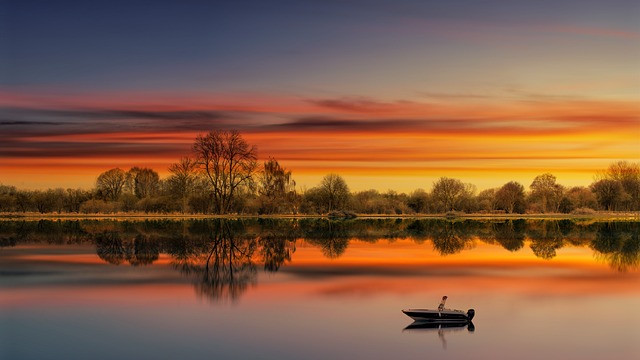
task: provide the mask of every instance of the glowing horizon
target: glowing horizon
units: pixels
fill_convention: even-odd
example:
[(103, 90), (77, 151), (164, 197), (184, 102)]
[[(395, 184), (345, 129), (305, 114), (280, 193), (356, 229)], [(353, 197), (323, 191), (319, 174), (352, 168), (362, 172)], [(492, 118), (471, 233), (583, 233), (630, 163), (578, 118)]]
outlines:
[[(166, 177), (168, 165), (188, 155), (194, 139), (204, 129), (238, 129), (249, 143), (258, 146), (260, 161), (272, 157), (291, 170), (300, 187), (312, 188), (329, 172), (343, 175), (354, 190), (367, 189), (409, 191), (420, 188), (427, 189), (440, 176), (455, 177), (482, 188), (497, 187), (513, 179), (527, 186), (539, 174), (552, 171), (565, 186), (588, 185), (596, 172), (619, 160), (635, 161), (638, 151), (637, 106), (631, 101), (537, 102), (537, 109), (522, 100), (506, 103), (447, 101), (433, 102), (399, 101), (388, 103), (359, 99), (312, 100), (292, 97), (277, 99), (277, 103), (262, 107), (258, 99), (249, 109), (240, 99), (206, 107), (173, 106), (169, 110), (159, 105), (101, 105), (78, 97), (75, 102), (83, 105), (75, 109), (54, 98), (42, 109), (42, 99), (35, 105), (7, 109), (20, 119), (4, 125), (0, 182), (25, 188), (74, 187), (91, 188), (98, 174), (111, 168), (150, 167)], [(65, 127), (53, 120), (65, 117)], [(37, 177), (47, 173), (47, 179)]]

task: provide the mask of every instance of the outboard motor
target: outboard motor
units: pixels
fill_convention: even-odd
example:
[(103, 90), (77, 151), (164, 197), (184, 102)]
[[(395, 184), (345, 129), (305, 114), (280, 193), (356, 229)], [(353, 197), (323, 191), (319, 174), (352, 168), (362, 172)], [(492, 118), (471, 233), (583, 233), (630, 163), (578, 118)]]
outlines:
[(467, 313), (468, 320), (471, 321), (473, 318), (475, 314), (475, 310), (473, 309), (469, 309)]

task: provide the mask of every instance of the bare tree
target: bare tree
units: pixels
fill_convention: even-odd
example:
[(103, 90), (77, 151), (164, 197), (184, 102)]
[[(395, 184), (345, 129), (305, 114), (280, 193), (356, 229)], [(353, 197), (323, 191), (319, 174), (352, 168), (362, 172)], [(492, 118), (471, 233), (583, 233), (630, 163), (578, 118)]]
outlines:
[(498, 206), (503, 209), (508, 213), (512, 213), (516, 212), (523, 213), (525, 209), (525, 199), (524, 186), (517, 182), (511, 181), (502, 186), (496, 193), (496, 201)]
[(610, 165), (606, 171), (598, 174), (596, 178), (600, 180), (612, 180), (620, 183), (624, 192), (620, 198), (616, 200), (615, 208), (625, 208), (628, 210), (640, 210), (640, 164), (636, 163), (630, 163), (626, 161), (619, 161)]
[(171, 193), (182, 201), (182, 213), (187, 210), (189, 196), (194, 193), (197, 177), (198, 177), (196, 172), (197, 166), (195, 159), (188, 157), (182, 157), (179, 162), (170, 165), (169, 168), (171, 175), (167, 180)]
[(539, 200), (541, 204), (541, 211), (545, 214), (548, 210), (557, 211), (563, 192), (563, 187), (556, 183), (556, 177), (549, 173), (545, 173), (536, 177), (530, 186), (531, 190), (531, 197), (536, 200)]
[(129, 170), (128, 175), (130, 178), (130, 184), (132, 187), (132, 192), (140, 199), (156, 195), (159, 191), (160, 179), (158, 173), (152, 169), (148, 168), (133, 167)]
[(257, 148), (248, 144), (237, 131), (214, 130), (206, 135), (198, 135), (194, 144), (193, 148), (198, 166), (203, 172), (208, 180), (212, 192), (214, 211), (219, 214), (229, 213), (235, 195), (239, 187), (252, 185), (253, 175), (257, 168)]
[(497, 202), (496, 195), (497, 189), (493, 188), (483, 190), (478, 194), (477, 199), (477, 203), (479, 211), (492, 211), (496, 210), (497, 206)]
[(0, 184), (0, 212), (5, 211), (13, 211), (16, 201), (17, 189), (13, 186), (8, 186)]
[(275, 159), (271, 158), (265, 162), (259, 180), (259, 187), (258, 191), (262, 198), (262, 203), (263, 211), (269, 213), (283, 211), (287, 205), (293, 205), (295, 194), (295, 181), (293, 180), (291, 171), (283, 168)]
[(461, 180), (444, 177), (441, 177), (433, 186), (432, 196), (435, 201), (438, 202), (445, 211), (451, 211), (455, 210), (456, 202), (464, 195), (466, 188), (465, 184)]
[(320, 191), (324, 201), (327, 206), (327, 210), (330, 212), (334, 210), (342, 209), (347, 205), (349, 197), (349, 190), (345, 180), (340, 175), (334, 174), (327, 174), (322, 180), (320, 186)]
[(594, 193), (589, 188), (581, 186), (576, 186), (571, 188), (567, 191), (565, 193), (566, 198), (571, 202), (571, 205), (575, 208), (588, 208), (595, 209), (597, 206), (597, 199)]
[(593, 192), (596, 196), (598, 202), (602, 208), (608, 211), (612, 211), (617, 210), (617, 205), (619, 205), (625, 194), (624, 189), (621, 183), (615, 180), (609, 179), (602, 179), (592, 184), (591, 188)]
[(97, 179), (96, 183), (96, 187), (98, 191), (105, 199), (110, 200), (117, 200), (123, 192), (127, 184), (128, 178), (126, 172), (119, 168), (115, 168), (106, 171), (100, 174)]
[(410, 194), (408, 199), (407, 204), (414, 212), (419, 213), (428, 213), (430, 209), (429, 208), (429, 194), (425, 190), (421, 189), (417, 189)]

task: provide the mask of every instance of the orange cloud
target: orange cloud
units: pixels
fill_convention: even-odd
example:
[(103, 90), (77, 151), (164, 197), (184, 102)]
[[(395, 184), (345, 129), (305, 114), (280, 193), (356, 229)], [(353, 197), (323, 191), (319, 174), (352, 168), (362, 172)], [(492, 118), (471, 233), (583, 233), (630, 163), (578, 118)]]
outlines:
[[(556, 170), (585, 178), (582, 184), (592, 181), (584, 173), (603, 168), (612, 161), (638, 158), (640, 109), (634, 101), (542, 97), (531, 94), (519, 94), (516, 98), (469, 97), (432, 97), (428, 103), (413, 100), (385, 101), (356, 97), (317, 99), (252, 95), (239, 97), (227, 95), (182, 97), (125, 96), (121, 94), (43, 97), (5, 93), (0, 103), (0, 182), (33, 186), (33, 174), (51, 173), (80, 174), (94, 172), (90, 179), (83, 177), (85, 186), (91, 186), (96, 175), (110, 167), (151, 166), (163, 174), (169, 164), (188, 154), (197, 134), (219, 128), (240, 130), (249, 142), (257, 145), (262, 159), (273, 156), (299, 175), (335, 172), (357, 175), (415, 176), (421, 174), (448, 176), (467, 173), (474, 178), (480, 172), (495, 173), (495, 186), (503, 184), (505, 173), (516, 172), (531, 174), (537, 171)], [(65, 184), (48, 183), (42, 178), (42, 187), (69, 186)], [(377, 182), (373, 181), (363, 187), (375, 187)]]

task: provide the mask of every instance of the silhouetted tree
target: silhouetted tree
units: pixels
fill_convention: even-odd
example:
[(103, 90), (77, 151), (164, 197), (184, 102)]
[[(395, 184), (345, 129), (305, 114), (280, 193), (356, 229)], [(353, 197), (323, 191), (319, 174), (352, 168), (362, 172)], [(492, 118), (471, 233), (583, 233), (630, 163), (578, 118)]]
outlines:
[(159, 188), (160, 180), (158, 173), (152, 169), (148, 168), (133, 167), (127, 172), (130, 179), (129, 183), (132, 187), (132, 192), (137, 198), (141, 199), (147, 197), (155, 196), (158, 192)]
[(341, 210), (345, 208), (349, 199), (349, 189), (344, 179), (340, 176), (336, 174), (329, 174), (324, 176), (320, 184), (319, 189), (323, 201), (326, 206), (327, 211), (330, 212), (334, 210)]
[(252, 177), (257, 168), (257, 148), (248, 144), (237, 131), (214, 130), (206, 135), (198, 135), (194, 144), (193, 148), (198, 166), (208, 179), (213, 200), (214, 211), (219, 214), (229, 213), (235, 196), (239, 187), (252, 185)]
[(492, 188), (490, 189), (486, 189), (480, 192), (477, 197), (478, 206), (479, 210), (484, 211), (492, 211), (497, 210), (496, 189)]
[(496, 193), (496, 203), (499, 208), (504, 210), (508, 213), (524, 213), (525, 209), (525, 199), (524, 186), (517, 182), (512, 181), (507, 183), (500, 188)]
[(182, 157), (179, 162), (169, 165), (169, 171), (171, 174), (167, 181), (169, 190), (173, 196), (181, 201), (181, 209), (183, 213), (187, 211), (189, 197), (195, 192), (197, 177), (197, 163), (193, 158), (187, 157)]
[(114, 201), (118, 199), (127, 185), (128, 178), (126, 172), (119, 168), (114, 168), (101, 173), (98, 177), (96, 183), (96, 187), (100, 195), (105, 199)]
[(573, 208), (588, 208), (595, 209), (597, 206), (597, 201), (596, 197), (593, 192), (589, 189), (585, 187), (580, 186), (576, 186), (571, 188), (565, 192), (565, 197), (570, 201)]
[(630, 163), (626, 161), (620, 161), (610, 165), (608, 169), (602, 173), (598, 174), (598, 178), (601, 180), (611, 180), (617, 182), (621, 185), (623, 191), (613, 207), (617, 209), (636, 210), (640, 210), (640, 164), (636, 163)]
[(624, 196), (624, 190), (621, 183), (618, 181), (610, 179), (602, 179), (592, 184), (591, 188), (593, 192), (596, 196), (598, 202), (603, 209), (610, 211), (616, 210), (616, 206), (620, 203)]
[(448, 211), (452, 211), (456, 210), (456, 204), (465, 193), (466, 187), (462, 181), (455, 179), (445, 177), (441, 177), (433, 186), (432, 195), (434, 201), (438, 203), (441, 210)]
[(55, 211), (61, 212), (63, 207), (64, 195), (64, 191), (61, 189), (51, 190), (53, 189), (49, 189), (41, 192), (40, 190), (33, 191), (31, 195), (33, 203), (38, 211), (41, 213), (49, 213)]
[(14, 211), (16, 202), (17, 189), (13, 186), (0, 185), (0, 212), (7, 212)]
[(543, 214), (550, 210), (553, 212), (557, 211), (562, 196), (563, 190), (562, 186), (556, 183), (556, 177), (549, 173), (545, 173), (536, 177), (530, 186), (531, 190), (531, 197), (533, 201), (539, 201), (541, 205), (540, 209)]
[(410, 194), (407, 203), (408, 207), (412, 209), (416, 213), (430, 213), (429, 198), (429, 194), (422, 189), (417, 189)]
[(266, 213), (283, 212), (289, 212), (293, 210), (295, 203), (295, 181), (293, 180), (291, 171), (283, 168), (275, 159), (271, 158), (264, 162), (263, 168), (259, 177), (258, 192), (260, 194), (262, 202), (262, 212)]
[(66, 195), (64, 199), (64, 206), (66, 211), (72, 213), (76, 213), (80, 212), (80, 208), (83, 202), (87, 201), (90, 198), (91, 194), (90, 192), (79, 189), (72, 189), (70, 188), (66, 190)]

